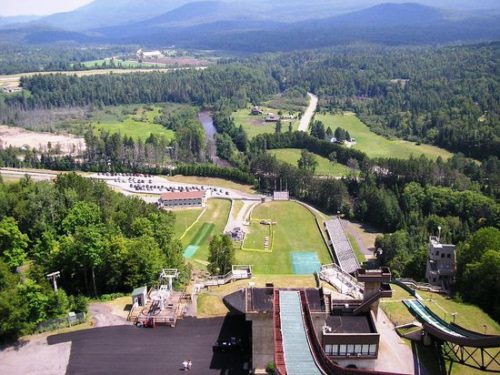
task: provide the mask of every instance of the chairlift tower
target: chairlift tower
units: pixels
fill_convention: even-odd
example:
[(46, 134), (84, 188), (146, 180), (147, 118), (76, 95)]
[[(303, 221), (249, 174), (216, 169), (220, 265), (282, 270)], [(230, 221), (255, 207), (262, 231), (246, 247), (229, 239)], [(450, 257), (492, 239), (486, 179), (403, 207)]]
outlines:
[(56, 272), (51, 273), (47, 275), (46, 274), (47, 279), (51, 280), (52, 282), (55, 293), (57, 293), (58, 290), (56, 278), (60, 277), (60, 271), (56, 271)]
[[(173, 289), (173, 280), (174, 278), (178, 278), (179, 274), (178, 269), (163, 269), (159, 277), (160, 285), (168, 285), (168, 290), (171, 292)], [(166, 284), (166, 283), (168, 279), (168, 284)]]

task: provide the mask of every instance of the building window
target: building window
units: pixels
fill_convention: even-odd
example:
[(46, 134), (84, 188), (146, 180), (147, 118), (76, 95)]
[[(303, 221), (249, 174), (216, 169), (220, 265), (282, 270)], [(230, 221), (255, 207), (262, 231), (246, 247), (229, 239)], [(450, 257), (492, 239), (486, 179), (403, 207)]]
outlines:
[(328, 355), (332, 355), (333, 349), (333, 345), (325, 345), (325, 353)]
[(362, 353), (362, 345), (358, 344), (356, 344), (355, 347), (354, 351), (356, 354), (357, 355)]
[(369, 346), (368, 344), (364, 344), (363, 346), (362, 344), (362, 352), (361, 350), (362, 355), (368, 355), (369, 353)]
[(374, 355), (376, 354), (376, 350), (377, 346), (376, 344), (370, 344), (369, 347), (369, 355)]
[(348, 344), (347, 349), (347, 353), (350, 354), (354, 354), (354, 345), (352, 344)]
[(338, 355), (339, 347), (339, 345), (332, 345), (333, 349), (332, 350), (332, 355)]
[(339, 355), (344, 356), (347, 354), (347, 345), (339, 345)]
[(451, 254), (447, 254), (447, 258), (451, 258)]
[(445, 256), (445, 254), (443, 252), (441, 255), (441, 258), (444, 258)]

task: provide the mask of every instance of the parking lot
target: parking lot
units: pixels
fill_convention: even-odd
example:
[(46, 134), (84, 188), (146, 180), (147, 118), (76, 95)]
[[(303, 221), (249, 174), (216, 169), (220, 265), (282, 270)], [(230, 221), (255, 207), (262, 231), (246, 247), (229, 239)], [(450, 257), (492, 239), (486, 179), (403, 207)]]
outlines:
[[(99, 328), (48, 337), (48, 344), (55, 344), (72, 341), (70, 360), (67, 369), (67, 374), (146, 374), (150, 375), (182, 373), (182, 361), (190, 359), (193, 363), (191, 374), (205, 375), (212, 374), (247, 374), (250, 367), (251, 349), (250, 341), (251, 329), (243, 316), (228, 316), (224, 318), (201, 319), (189, 318), (178, 321), (175, 328), (160, 327), (155, 329), (139, 328), (132, 326), (122, 326)], [(232, 336), (242, 343), (232, 351), (214, 351), (213, 346), (218, 341), (230, 341)]]

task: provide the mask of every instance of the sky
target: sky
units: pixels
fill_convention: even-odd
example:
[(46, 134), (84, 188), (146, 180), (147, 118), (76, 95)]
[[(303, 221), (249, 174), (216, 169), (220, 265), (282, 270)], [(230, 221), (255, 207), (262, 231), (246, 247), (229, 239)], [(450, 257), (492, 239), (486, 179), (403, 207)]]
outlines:
[(0, 0), (0, 16), (32, 15), (44, 15), (72, 10), (89, 3), (94, 0)]

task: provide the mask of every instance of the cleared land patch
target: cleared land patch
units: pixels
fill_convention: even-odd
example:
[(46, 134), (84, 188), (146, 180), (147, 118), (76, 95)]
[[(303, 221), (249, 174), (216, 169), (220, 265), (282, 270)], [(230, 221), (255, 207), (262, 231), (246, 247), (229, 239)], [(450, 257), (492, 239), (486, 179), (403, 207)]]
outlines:
[(175, 211), (174, 213), (176, 220), (174, 229), (176, 236), (180, 238), (189, 227), (191, 226), (201, 213), (201, 209), (197, 208), (192, 208), (194, 209), (189, 209), (181, 211)]
[(30, 131), (16, 127), (0, 126), (0, 142), (1, 146), (6, 147), (10, 146), (17, 147), (22, 147), (27, 146), (30, 148), (35, 148), (42, 151), (49, 151), (49, 146), (48, 145), (50, 142), (50, 149), (54, 151), (60, 149), (60, 154), (74, 154), (81, 150), (85, 150), (85, 142), (83, 138), (78, 137), (71, 135), (55, 134), (51, 133)]
[(369, 127), (358, 119), (355, 114), (347, 112), (343, 115), (323, 114), (316, 114), (315, 119), (323, 122), (326, 128), (330, 127), (334, 131), (338, 126), (348, 131), (352, 137), (356, 138), (356, 143), (353, 148), (358, 149), (364, 152), (370, 157), (393, 157), (407, 159), (412, 155), (417, 157), (423, 154), (428, 157), (434, 159), (440, 156), (445, 160), (451, 157), (452, 153), (438, 147), (424, 144), (418, 145), (416, 143), (398, 139), (390, 140), (372, 132)]
[[(321, 176), (340, 177), (349, 175), (351, 171), (348, 167), (342, 164), (338, 163), (331, 163), (328, 159), (318, 155), (315, 155), (316, 160), (318, 161), (318, 165), (315, 171), (315, 175)], [(301, 156), (301, 150), (299, 149), (289, 148), (291, 149), (277, 149), (269, 150), (268, 152), (279, 160), (294, 166), (298, 166), (298, 161)]]
[(236, 262), (239, 264), (248, 264), (252, 265), (254, 273), (261, 274), (293, 274), (292, 264), (290, 252), (316, 252), (321, 263), (331, 263), (332, 261), (316, 224), (314, 215), (303, 206), (295, 202), (270, 202), (258, 205), (252, 213), (252, 218), (267, 218), (277, 223), (274, 226), (274, 244), (272, 252), (255, 252), (240, 250), (236, 250)]
[[(161, 114), (164, 107), (156, 106), (150, 106), (146, 107), (140, 106), (120, 106), (116, 107), (109, 107), (104, 110), (98, 112), (93, 115), (92, 126), (96, 131), (106, 131), (112, 133), (119, 133), (136, 139), (140, 139), (144, 140), (152, 134), (165, 136), (169, 140), (174, 139), (174, 132), (155, 122), (155, 119)], [(180, 107), (179, 105), (169, 104), (166, 108), (170, 111), (174, 111)]]

